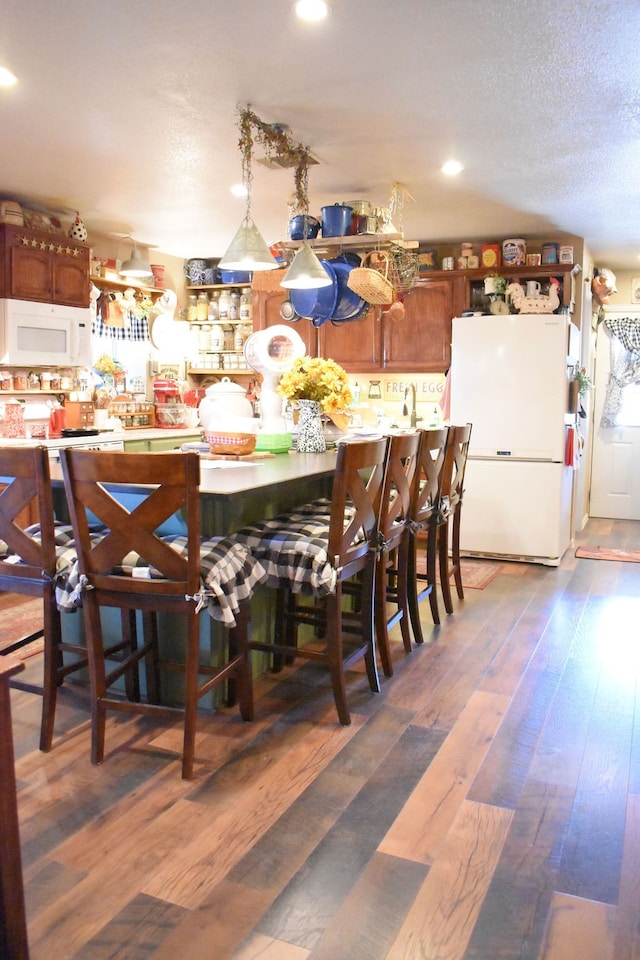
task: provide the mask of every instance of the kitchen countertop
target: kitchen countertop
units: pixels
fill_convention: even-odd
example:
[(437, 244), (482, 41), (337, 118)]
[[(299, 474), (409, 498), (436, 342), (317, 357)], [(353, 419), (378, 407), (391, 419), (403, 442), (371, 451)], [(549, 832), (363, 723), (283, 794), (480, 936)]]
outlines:
[(101, 431), (96, 435), (91, 436), (52, 438), (48, 439), (8, 438), (0, 438), (0, 445), (9, 446), (27, 446), (42, 445), (51, 449), (56, 449), (66, 446), (72, 446), (89, 441), (96, 443), (112, 440), (149, 440), (168, 439), (172, 438), (186, 440), (203, 434), (201, 428), (190, 428), (169, 429), (155, 428), (146, 428), (112, 431)]

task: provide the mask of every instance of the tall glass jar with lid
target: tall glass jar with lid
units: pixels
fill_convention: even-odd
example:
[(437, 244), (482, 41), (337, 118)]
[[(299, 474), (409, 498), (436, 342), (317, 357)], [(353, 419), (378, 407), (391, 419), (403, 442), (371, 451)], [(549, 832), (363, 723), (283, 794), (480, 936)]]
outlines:
[(205, 321), (208, 319), (209, 305), (209, 297), (207, 291), (202, 291), (197, 294), (196, 317), (198, 321)]
[(246, 323), (252, 323), (252, 292), (250, 287), (243, 287), (241, 292), (240, 303), (240, 320)]
[(238, 290), (232, 290), (230, 294), (229, 320), (234, 322), (239, 320), (240, 316), (240, 294)]

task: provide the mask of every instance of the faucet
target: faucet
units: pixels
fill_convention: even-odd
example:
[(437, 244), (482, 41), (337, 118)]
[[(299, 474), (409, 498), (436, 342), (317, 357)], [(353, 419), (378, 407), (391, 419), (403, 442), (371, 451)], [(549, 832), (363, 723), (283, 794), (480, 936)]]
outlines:
[(423, 420), (422, 416), (416, 416), (416, 387), (414, 383), (410, 383), (405, 387), (404, 396), (404, 401), (402, 413), (404, 416), (408, 415), (407, 400), (407, 396), (410, 391), (412, 394), (412, 400), (410, 418), (410, 425), (411, 429), (415, 429), (418, 421)]

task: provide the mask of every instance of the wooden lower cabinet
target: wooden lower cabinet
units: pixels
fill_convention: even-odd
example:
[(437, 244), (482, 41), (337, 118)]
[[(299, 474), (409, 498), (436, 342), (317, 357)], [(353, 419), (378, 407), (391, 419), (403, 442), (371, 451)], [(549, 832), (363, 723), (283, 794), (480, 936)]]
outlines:
[(166, 438), (147, 439), (133, 438), (125, 438), (124, 443), (125, 452), (162, 452), (166, 451), (179, 450), (184, 443), (191, 442), (198, 442), (202, 440), (202, 434), (199, 432), (189, 435), (172, 436), (168, 429)]

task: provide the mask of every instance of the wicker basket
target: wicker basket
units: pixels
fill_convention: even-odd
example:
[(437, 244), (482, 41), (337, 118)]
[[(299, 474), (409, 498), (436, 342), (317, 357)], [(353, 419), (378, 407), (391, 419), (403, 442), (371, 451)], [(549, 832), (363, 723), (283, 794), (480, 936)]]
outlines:
[(205, 438), (209, 445), (211, 454), (235, 455), (240, 456), (251, 454), (255, 449), (257, 438), (255, 434), (237, 433), (228, 433), (216, 431), (215, 433), (207, 433)]
[[(372, 251), (363, 258), (362, 266), (353, 268), (350, 272), (347, 282), (347, 286), (365, 301), (371, 304), (385, 304), (392, 303), (396, 297), (393, 285), (388, 278), (390, 261), (388, 254)], [(381, 269), (375, 269), (367, 265), (372, 262), (372, 257), (376, 258)]]

